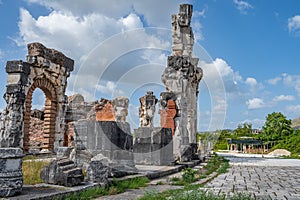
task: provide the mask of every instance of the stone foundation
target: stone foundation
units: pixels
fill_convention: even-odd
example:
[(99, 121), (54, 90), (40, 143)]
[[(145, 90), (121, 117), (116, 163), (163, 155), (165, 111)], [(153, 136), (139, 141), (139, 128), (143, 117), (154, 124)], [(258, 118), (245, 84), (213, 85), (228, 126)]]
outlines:
[(168, 165), (174, 161), (173, 156), (172, 130), (170, 128), (152, 127), (140, 127), (134, 130), (134, 144), (133, 148), (134, 154), (134, 160), (136, 164), (155, 165)]
[[(125, 122), (101, 121), (79, 121), (75, 123), (75, 133), (74, 137), (75, 141), (75, 148), (74, 159), (77, 160), (76, 156), (77, 158), (83, 151), (85, 156), (83, 157), (88, 157), (92, 158), (100, 154), (108, 158), (113, 163), (113, 167), (122, 171), (126, 169), (129, 171), (135, 171), (134, 164), (132, 148), (133, 144), (133, 140), (132, 136), (130, 132), (130, 127), (129, 123)], [(84, 162), (82, 165), (86, 165)]]

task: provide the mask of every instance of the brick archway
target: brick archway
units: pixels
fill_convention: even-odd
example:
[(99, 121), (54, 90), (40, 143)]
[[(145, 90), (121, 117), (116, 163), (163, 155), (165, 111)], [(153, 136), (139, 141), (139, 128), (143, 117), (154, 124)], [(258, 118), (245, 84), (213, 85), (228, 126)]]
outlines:
[(35, 80), (31, 87), (29, 89), (26, 97), (25, 104), (24, 123), (24, 127), (23, 146), (25, 151), (28, 152), (29, 148), (29, 134), (30, 120), (30, 116), (32, 104), (32, 95), (36, 88), (40, 88), (44, 93), (46, 97), (45, 104), (44, 116), (44, 120), (43, 143), (42, 149), (47, 149), (53, 152), (55, 137), (55, 132), (57, 109), (57, 96), (54, 87), (50, 81), (44, 78), (43, 79), (39, 79)]

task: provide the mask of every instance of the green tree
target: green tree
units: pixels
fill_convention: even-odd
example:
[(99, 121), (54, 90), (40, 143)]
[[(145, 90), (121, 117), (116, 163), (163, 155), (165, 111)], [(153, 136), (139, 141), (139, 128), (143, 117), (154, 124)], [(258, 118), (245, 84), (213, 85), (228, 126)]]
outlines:
[(265, 124), (262, 128), (262, 132), (261, 139), (265, 141), (275, 141), (282, 140), (288, 136), (289, 135), (293, 133), (293, 130), (291, 126), (292, 121), (288, 119), (280, 112), (274, 112), (272, 113), (267, 115)]
[(250, 123), (242, 123), (244, 124), (239, 124), (237, 128), (233, 131), (235, 135), (240, 136), (250, 136), (252, 133), (252, 124)]

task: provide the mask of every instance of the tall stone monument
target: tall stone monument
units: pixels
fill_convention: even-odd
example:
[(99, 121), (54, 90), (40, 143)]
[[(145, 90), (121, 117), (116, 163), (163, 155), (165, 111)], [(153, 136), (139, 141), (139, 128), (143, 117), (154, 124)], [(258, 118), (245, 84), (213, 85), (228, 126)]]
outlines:
[(197, 119), (197, 108), (198, 86), (203, 74), (202, 69), (197, 67), (199, 58), (193, 57), (193, 52), (194, 38), (192, 29), (190, 26), (192, 14), (193, 6), (188, 4), (180, 5), (179, 13), (175, 15), (172, 15), (172, 54), (168, 57), (167, 66), (162, 76), (162, 81), (166, 87), (166, 91), (174, 93), (176, 99), (175, 102), (177, 110), (177, 113), (174, 119), (175, 123), (175, 132), (173, 138), (174, 150), (174, 158), (183, 161), (189, 161), (192, 157), (193, 147), (196, 143)]

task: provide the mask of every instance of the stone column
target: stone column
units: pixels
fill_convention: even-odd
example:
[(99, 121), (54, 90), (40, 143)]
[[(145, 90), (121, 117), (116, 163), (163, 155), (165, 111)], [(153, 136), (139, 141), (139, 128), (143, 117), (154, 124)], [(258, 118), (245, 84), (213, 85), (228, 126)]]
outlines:
[(197, 110), (198, 88), (199, 83), (202, 77), (202, 69), (197, 67), (199, 58), (193, 58), (193, 52), (194, 38), (192, 29), (190, 25), (192, 14), (192, 5), (186, 4), (181, 4), (178, 15), (172, 15), (172, 53), (168, 58), (168, 64), (162, 76), (162, 81), (166, 87), (167, 92), (173, 92), (176, 98), (175, 102), (177, 110), (177, 114), (174, 120), (175, 121), (174, 146), (174, 158), (183, 161), (189, 161), (192, 157), (193, 150), (192, 146), (196, 143), (197, 121)]
[(28, 81), (28, 76), (30, 72), (30, 68), (29, 64), (21, 61), (8, 61), (6, 67), (6, 71), (8, 75), (6, 90), (4, 97), (6, 101), (7, 105), (3, 113), (3, 120), (1, 124), (0, 131), (0, 196), (4, 197), (13, 196), (21, 192), (23, 183), (22, 169), (23, 145), (23, 125), (25, 106), (25, 91), (26, 85)]
[(147, 91), (145, 96), (144, 96), (139, 99), (140, 101), (139, 115), (140, 117), (140, 127), (153, 127), (153, 122), (155, 111), (155, 107), (158, 100), (158, 98), (157, 100), (154, 94), (153, 96), (153, 92), (149, 91)]

